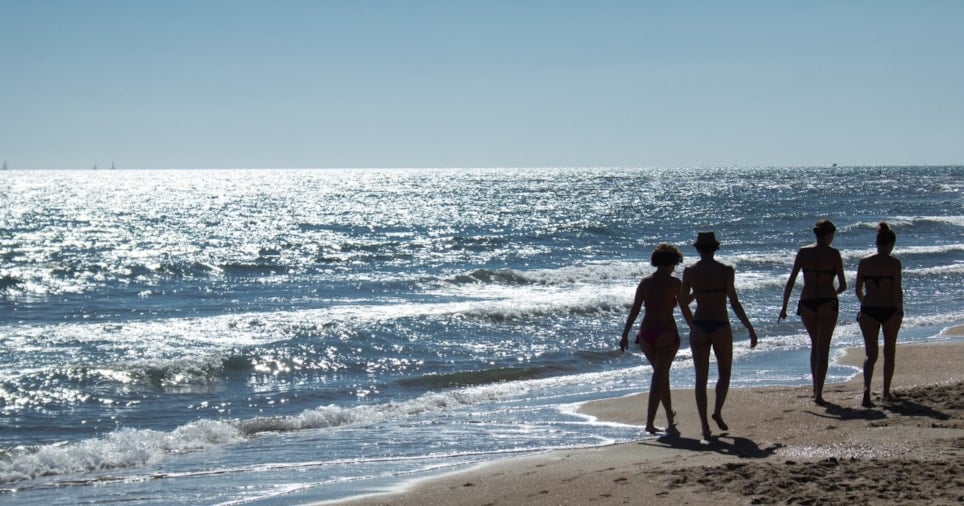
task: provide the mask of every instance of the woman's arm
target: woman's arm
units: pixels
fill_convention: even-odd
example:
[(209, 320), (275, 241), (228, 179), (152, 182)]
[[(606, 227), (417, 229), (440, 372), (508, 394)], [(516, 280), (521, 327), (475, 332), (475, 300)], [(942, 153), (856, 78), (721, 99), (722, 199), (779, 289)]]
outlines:
[(693, 299), (693, 290), (689, 280), (691, 274), (689, 268), (684, 269), (681, 286), (678, 298), (678, 304), (685, 321), (688, 326), (692, 327), (693, 315), (690, 305)]
[(855, 282), (855, 291), (858, 301), (862, 304), (865, 296), (864, 287), (865, 283), (863, 271), (864, 269), (865, 260), (862, 259), (858, 264), (858, 267)]
[(620, 342), (620, 349), (624, 352), (628, 347), (628, 335), (636, 319), (640, 312), (645, 296), (644, 281), (641, 281), (638, 286), (636, 291), (635, 298), (622, 333), (622, 336)]
[(838, 287), (836, 291), (837, 294), (843, 293), (846, 289), (846, 281), (844, 272), (842, 259), (839, 250), (834, 250), (836, 258), (835, 259), (835, 267), (836, 275), (838, 283)]
[(785, 319), (787, 316), (787, 308), (790, 296), (792, 292), (795, 281), (801, 268), (800, 258), (800, 254), (798, 250), (788, 281), (787, 281), (783, 295), (782, 308), (778, 319)]
[(895, 259), (897, 263), (897, 268), (894, 274), (894, 278), (896, 294), (899, 309), (901, 315), (903, 315), (904, 307), (903, 300), (902, 277), (902, 265), (900, 260)]
[(732, 267), (727, 269), (727, 293), (730, 305), (737, 317), (748, 331), (751, 342), (751, 348), (756, 347), (758, 339), (755, 331), (738, 298), (735, 288), (735, 271)]

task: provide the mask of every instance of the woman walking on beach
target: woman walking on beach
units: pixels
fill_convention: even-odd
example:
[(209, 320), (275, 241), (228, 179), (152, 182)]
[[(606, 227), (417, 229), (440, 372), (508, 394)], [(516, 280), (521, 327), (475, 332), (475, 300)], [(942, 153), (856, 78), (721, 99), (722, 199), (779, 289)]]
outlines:
[(669, 378), (670, 367), (680, 345), (680, 340), (673, 313), (675, 306), (683, 306), (679, 300), (681, 281), (672, 275), (675, 267), (683, 261), (682, 253), (674, 246), (663, 243), (656, 247), (651, 256), (651, 264), (657, 268), (656, 272), (642, 279), (637, 288), (633, 304), (624, 327), (619, 347), (624, 352), (628, 347), (628, 335), (641, 309), (645, 308), (645, 313), (635, 340), (653, 367), (653, 371), (648, 401), (646, 432), (655, 433), (661, 430), (654, 426), (655, 415), (661, 401), (666, 412), (668, 426), (675, 425), (675, 414), (672, 408)]
[[(713, 232), (700, 232), (694, 245), (701, 257), (699, 262), (684, 269), (681, 289), (682, 313), (690, 328), (690, 342), (695, 368), (695, 396), (700, 417), (703, 437), (709, 437), (711, 433), (707, 417), (707, 387), (711, 349), (716, 357), (718, 366), (718, 376), (714, 409), (712, 417), (721, 431), (729, 429), (722, 417), (722, 408), (728, 392), (732, 363), (733, 337), (727, 310), (727, 300), (734, 312), (749, 333), (751, 349), (757, 345), (757, 336), (738, 298), (734, 285), (735, 269), (714, 259), (714, 254), (720, 248)], [(697, 304), (695, 315), (690, 311), (689, 304), (694, 299)]]
[[(801, 293), (797, 311), (809, 335), (811, 342), (810, 364), (816, 404), (821, 405), (827, 404), (822, 396), (829, 360), (830, 341), (838, 319), (839, 309), (837, 295), (847, 289), (840, 252), (831, 246), (836, 228), (830, 220), (817, 220), (813, 229), (816, 239), (815, 243), (803, 247), (797, 252), (793, 266), (783, 294), (783, 303), (779, 318), (784, 320), (787, 316), (787, 306), (796, 279), (800, 270), (803, 271), (804, 284)], [(834, 288), (835, 278), (838, 284)]]
[(880, 222), (876, 238), (877, 253), (861, 259), (858, 266), (855, 284), (856, 295), (861, 304), (858, 320), (865, 342), (866, 358), (864, 364), (864, 388), (862, 406), (873, 407), (871, 399), (871, 381), (878, 356), (878, 335), (882, 329), (884, 338), (883, 397), (885, 401), (890, 399), (890, 388), (895, 366), (895, 357), (897, 336), (902, 323), (903, 313), (903, 297), (901, 277), (902, 267), (899, 260), (891, 256), (896, 240), (896, 235), (886, 222)]

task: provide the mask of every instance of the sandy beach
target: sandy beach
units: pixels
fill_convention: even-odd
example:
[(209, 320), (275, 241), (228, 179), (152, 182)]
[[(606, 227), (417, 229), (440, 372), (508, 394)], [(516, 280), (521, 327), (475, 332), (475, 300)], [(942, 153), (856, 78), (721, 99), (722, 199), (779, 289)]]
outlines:
[[(878, 361), (873, 380), (875, 408), (861, 408), (862, 376), (825, 388), (826, 407), (813, 404), (810, 386), (731, 389), (723, 413), (730, 430), (718, 431), (708, 440), (702, 440), (692, 390), (673, 391), (678, 426), (661, 437), (599, 448), (562, 451), (487, 464), (472, 469), (412, 483), (402, 492), (368, 497), (344, 503), (358, 505), (476, 505), (645, 504), (649, 505), (788, 504), (961, 504), (964, 500), (964, 343), (956, 339), (952, 342), (899, 346), (893, 387), (894, 399), (886, 403), (881, 399), (882, 359)], [(643, 426), (646, 394), (637, 395), (588, 403), (580, 411), (604, 420)], [(862, 368), (863, 349), (851, 349), (838, 362)], [(964, 326), (946, 330), (945, 336), (964, 336)], [(715, 373), (711, 373), (709, 399), (712, 406)], [(656, 425), (666, 423), (661, 411)]]

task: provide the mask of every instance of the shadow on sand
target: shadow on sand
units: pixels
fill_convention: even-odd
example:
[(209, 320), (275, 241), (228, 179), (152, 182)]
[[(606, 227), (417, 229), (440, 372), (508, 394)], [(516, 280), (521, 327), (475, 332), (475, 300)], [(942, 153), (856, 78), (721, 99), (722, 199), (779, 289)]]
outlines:
[(889, 416), (884, 411), (903, 416), (928, 417), (938, 420), (949, 420), (951, 416), (931, 407), (907, 398), (895, 397), (871, 408), (850, 408), (827, 402), (823, 407), (826, 412), (805, 411), (815, 416), (838, 419), (843, 421), (852, 420), (863, 420), (872, 421), (885, 419)]
[[(865, 420), (870, 421), (886, 419), (887, 415), (879, 409), (873, 408), (852, 408), (843, 406), (826, 401), (822, 407), (824, 411), (823, 413), (807, 410), (805, 412), (818, 417), (836, 419), (844, 421), (851, 420)], [(814, 409), (821, 409), (817, 405)]]
[(670, 427), (667, 431), (655, 440), (646, 440), (638, 443), (644, 445), (660, 446), (697, 452), (711, 451), (724, 455), (733, 456), (744, 459), (762, 459), (772, 455), (784, 445), (777, 443), (762, 449), (756, 442), (746, 438), (731, 436), (726, 432), (703, 439), (687, 438), (682, 436), (680, 432), (674, 427)]
[(900, 396), (896, 396), (881, 407), (889, 411), (896, 414), (907, 416), (929, 417), (938, 420), (949, 420), (951, 416), (931, 407)]

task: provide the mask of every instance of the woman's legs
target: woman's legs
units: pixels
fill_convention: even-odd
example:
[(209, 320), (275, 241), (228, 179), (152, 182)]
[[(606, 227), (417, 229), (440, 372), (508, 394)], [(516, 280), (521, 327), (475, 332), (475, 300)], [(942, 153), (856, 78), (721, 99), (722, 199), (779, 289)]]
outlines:
[(883, 396), (885, 400), (889, 400), (891, 383), (895, 368), (896, 344), (898, 335), (902, 322), (902, 316), (898, 315), (894, 315), (883, 325), (884, 345), (884, 359)]
[(718, 370), (718, 378), (716, 388), (716, 396), (713, 417), (721, 430), (728, 430), (727, 426), (723, 420), (721, 412), (728, 393), (728, 389), (731, 377), (733, 344), (732, 341), (732, 332), (729, 326), (725, 326), (713, 334), (712, 342), (713, 350), (717, 360)]
[(709, 337), (703, 332), (699, 330), (691, 330), (690, 336), (690, 340), (695, 370), (695, 397), (701, 424), (702, 432), (703, 436), (709, 436), (711, 433), (708, 422), (707, 413), (707, 388), (711, 345), (709, 341)]
[(674, 345), (658, 348), (657, 352), (659, 356), (661, 373), (660, 376), (660, 382), (662, 389), (661, 401), (666, 414), (668, 425), (675, 425), (675, 413), (672, 408), (670, 380), (670, 368), (679, 348), (678, 344)]
[(810, 358), (811, 371), (813, 376), (815, 402), (820, 405), (825, 404), (822, 393), (829, 364), (829, 354), (832, 335), (836, 325), (838, 317), (837, 302), (833, 301), (818, 307), (816, 311), (801, 309), (801, 318), (810, 336), (812, 346)]
[(819, 351), (816, 369), (816, 383), (817, 395), (815, 401), (819, 404), (823, 404), (822, 392), (824, 386), (829, 365), (829, 355), (831, 344), (831, 340), (838, 318), (838, 313), (835, 302), (834, 307), (832, 311), (821, 311), (822, 307), (817, 311), (820, 315), (820, 319), (818, 327), (819, 331)]
[(678, 344), (663, 346), (656, 348), (651, 343), (644, 341), (641, 345), (641, 349), (653, 368), (650, 390), (648, 400), (646, 423), (646, 431), (652, 433), (659, 432), (654, 424), (656, 413), (661, 402), (667, 414), (668, 421), (672, 424), (674, 420), (674, 414), (672, 408), (669, 373), (672, 362), (678, 350)]
[(654, 421), (657, 409), (662, 395), (659, 386), (657, 375), (660, 360), (656, 350), (651, 343), (644, 341), (640, 343), (640, 347), (653, 369), (647, 405), (646, 424), (645, 431), (652, 433), (658, 432), (654, 425)]
[(801, 308), (800, 312), (801, 320), (808, 333), (811, 342), (810, 359), (810, 367), (813, 386), (813, 397), (818, 397), (816, 377), (817, 379), (816, 366), (818, 358), (818, 325), (819, 321), (816, 312), (808, 309)]
[(865, 346), (865, 358), (863, 370), (864, 390), (863, 395), (862, 406), (867, 407), (872, 407), (871, 394), (871, 383), (875, 365), (879, 355), (878, 338), (878, 334), (881, 328), (877, 320), (865, 314), (861, 313), (859, 316), (858, 321), (864, 340)]

